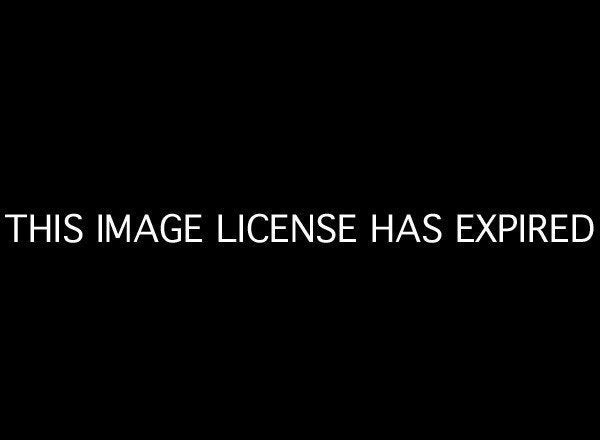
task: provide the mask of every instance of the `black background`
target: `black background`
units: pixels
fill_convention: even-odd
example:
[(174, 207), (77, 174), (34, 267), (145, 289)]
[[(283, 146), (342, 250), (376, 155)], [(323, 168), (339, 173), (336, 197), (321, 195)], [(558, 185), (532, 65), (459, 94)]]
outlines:
[[(531, 427), (573, 428), (573, 413), (582, 421), (588, 412), (585, 398), (593, 392), (593, 342), (597, 335), (594, 275), (597, 241), (586, 245), (518, 246), (461, 246), (455, 243), (453, 219), (457, 213), (585, 213), (597, 219), (593, 154), (597, 94), (591, 30), (580, 17), (549, 20), (539, 15), (451, 11), (310, 14), (237, 10), (218, 15), (211, 11), (153, 15), (120, 13), (100, 20), (99, 12), (63, 22), (29, 12), (7, 34), (3, 63), (3, 109), (2, 212), (42, 213), (151, 212), (201, 213), (209, 218), (219, 212), (355, 212), (361, 214), (361, 244), (318, 247), (271, 246), (259, 248), (178, 247), (14, 246), (3, 240), (3, 324), (11, 413), (22, 416), (37, 408), (53, 426), (82, 420), (88, 426), (108, 427), (114, 421), (133, 420), (135, 426), (174, 430), (187, 421), (203, 426), (207, 419), (226, 429), (273, 428), (281, 422), (288, 433), (328, 420), (331, 430), (401, 428), (407, 419), (427, 430), (473, 428), (481, 421), (488, 430), (511, 429), (515, 422), (532, 421)], [(438, 246), (371, 247), (365, 221), (373, 213), (440, 213), (447, 222), (444, 241)]]

